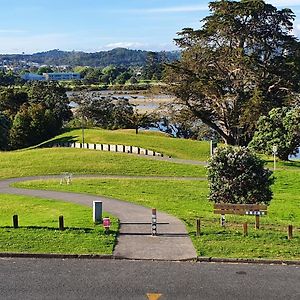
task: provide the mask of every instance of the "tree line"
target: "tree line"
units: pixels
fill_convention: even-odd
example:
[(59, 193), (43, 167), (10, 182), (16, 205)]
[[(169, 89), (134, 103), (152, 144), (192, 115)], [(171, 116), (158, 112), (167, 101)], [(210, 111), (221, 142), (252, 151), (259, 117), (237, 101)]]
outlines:
[(0, 92), (0, 149), (5, 150), (18, 149), (34, 145), (39, 143), (58, 134), (64, 123), (70, 119), (72, 115), (69, 105), (69, 101), (64, 88), (55, 82), (34, 82), (18, 87), (1, 87)]
[[(124, 66), (124, 67), (137, 66), (143, 66), (146, 64), (149, 51), (133, 50), (122, 48), (116, 48), (109, 51), (104, 51), (92, 53), (79, 52), (75, 51), (68, 52), (68, 51), (53, 50), (45, 52), (36, 53), (31, 55), (22, 54), (0, 55), (0, 61), (8, 61), (12, 63), (17, 63), (21, 61), (28, 61), (38, 63), (42, 65), (54, 65), (52, 66), (68, 65), (71, 67), (81, 66), (100, 67), (105, 67), (109, 65)], [(159, 59), (167, 59), (169, 62), (179, 58), (180, 54), (178, 51), (162, 51), (160, 52), (155, 52)]]

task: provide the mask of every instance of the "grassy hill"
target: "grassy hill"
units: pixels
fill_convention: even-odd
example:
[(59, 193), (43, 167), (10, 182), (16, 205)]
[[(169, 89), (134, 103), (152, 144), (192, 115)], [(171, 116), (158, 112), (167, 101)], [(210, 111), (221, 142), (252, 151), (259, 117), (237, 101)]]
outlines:
[(101, 151), (77, 149), (71, 148), (47, 148), (43, 149), (37, 149), (8, 152), (0, 152), (0, 178), (8, 178), (29, 176), (36, 175), (43, 175), (60, 174), (64, 172), (70, 172), (74, 174), (89, 174), (112, 175), (143, 175), (154, 176), (158, 175), (165, 176), (205, 176), (206, 172), (205, 167), (200, 165), (187, 165), (155, 160), (150, 159), (127, 154)]
[[(228, 216), (228, 225), (225, 229), (219, 227), (219, 216), (212, 214), (212, 204), (207, 200), (208, 188), (207, 181), (203, 181), (160, 179), (113, 179), (109, 178), (101, 179), (76, 179), (71, 186), (61, 186), (58, 180), (42, 182), (27, 182), (18, 185), (29, 188), (56, 189), (110, 196), (165, 211), (182, 219), (185, 223), (199, 255), (222, 257), (246, 257), (288, 259), (300, 259), (299, 247), (300, 213), (299, 209), (300, 171), (300, 161), (296, 162), (279, 162), (275, 173), (276, 181), (273, 188), (274, 197), (268, 210), (268, 216), (261, 218), (261, 228), (258, 232), (253, 229), (254, 217), (248, 217)], [(35, 175), (59, 174), (65, 172), (80, 174), (162, 176), (169, 176), (178, 177), (183, 176), (204, 177), (206, 172), (204, 165), (188, 165), (154, 160), (140, 156), (119, 153), (69, 148), (43, 148), (9, 152), (0, 152), (0, 178), (4, 178)], [(209, 143), (171, 138), (158, 132), (142, 132), (137, 135), (131, 130), (106, 131), (106, 130), (89, 129), (85, 131), (85, 142), (120, 144), (138, 146), (146, 148), (179, 158), (199, 160), (206, 160), (209, 152)], [(81, 141), (81, 130), (72, 130), (55, 138), (56, 141)], [(286, 237), (286, 228), (287, 224), (293, 224), (295, 229), (295, 238), (289, 241)], [(202, 234), (200, 238), (195, 236), (195, 219), (200, 217), (202, 221)], [(251, 224), (248, 237), (243, 237), (241, 224), (247, 220)], [(2, 234), (6, 236), (5, 240), (11, 238), (17, 239), (14, 233), (2, 228)], [(0, 203), (0, 210), (7, 209), (5, 200)], [(2, 196), (3, 199), (13, 200), (15, 196)], [(32, 239), (39, 235), (35, 232)], [(43, 200), (37, 204), (43, 206)], [(268, 166), (272, 168), (271, 161)], [(15, 206), (20, 206), (16, 201)], [(18, 247), (23, 247), (21, 242)], [(10, 211), (10, 215), (15, 212)]]
[[(121, 144), (141, 147), (163, 153), (165, 155), (171, 156), (175, 158), (195, 160), (206, 161), (209, 157), (209, 142), (173, 138), (161, 132), (149, 131), (140, 131), (140, 133), (136, 135), (134, 130), (114, 130), (92, 129), (85, 129), (84, 133), (85, 137), (85, 142), (90, 143), (117, 144)], [(82, 142), (82, 132), (80, 128), (76, 130), (72, 130), (62, 134), (51, 140), (53, 141), (71, 141)]]

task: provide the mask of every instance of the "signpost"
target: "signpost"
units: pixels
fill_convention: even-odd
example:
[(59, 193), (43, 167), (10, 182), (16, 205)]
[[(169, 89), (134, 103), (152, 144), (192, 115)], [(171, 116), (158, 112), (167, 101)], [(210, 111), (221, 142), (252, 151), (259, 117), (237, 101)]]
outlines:
[(221, 216), (221, 226), (225, 226), (225, 214), (247, 215), (251, 215), (255, 216), (255, 228), (259, 230), (259, 216), (262, 216), (267, 215), (267, 207), (266, 205), (258, 204), (235, 204), (221, 203), (218, 203), (214, 204), (214, 213), (216, 214), (220, 214)]
[(105, 229), (106, 234), (109, 230), (111, 225), (110, 217), (109, 219), (109, 217), (105, 217), (104, 219), (103, 217), (103, 225)]
[(157, 234), (157, 215), (156, 208), (152, 208), (152, 220), (151, 224), (152, 236), (156, 236)]

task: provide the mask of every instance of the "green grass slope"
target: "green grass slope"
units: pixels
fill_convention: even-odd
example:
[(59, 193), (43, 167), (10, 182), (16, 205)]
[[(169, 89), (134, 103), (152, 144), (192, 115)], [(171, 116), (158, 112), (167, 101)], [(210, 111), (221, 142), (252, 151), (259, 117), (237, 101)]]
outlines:
[[(274, 197), (268, 209), (268, 215), (261, 218), (261, 230), (254, 230), (255, 217), (251, 216), (236, 216), (230, 215), (226, 216), (227, 224), (225, 229), (219, 226), (219, 215), (214, 215), (212, 205), (207, 199), (208, 191), (208, 181), (185, 181), (171, 180), (165, 181), (153, 179), (76, 179), (70, 186), (60, 186), (57, 181), (36, 181), (20, 183), (16, 186), (41, 189), (63, 190), (109, 196), (151, 207), (167, 212), (182, 219), (185, 223), (199, 255), (203, 256), (224, 257), (259, 258), (282, 259), (295, 259), (300, 260), (300, 191), (299, 171), (276, 171), (277, 181), (273, 188)], [(195, 222), (196, 218), (201, 218), (202, 228), (202, 234), (200, 238), (195, 236)], [(287, 239), (286, 232), (288, 224), (294, 225), (294, 237), (291, 241)], [(242, 226), (243, 222), (249, 222), (249, 235), (244, 238)]]
[(149, 158), (145, 158), (127, 154), (92, 150), (88, 150), (69, 148), (46, 148), (42, 149), (38, 149), (9, 152), (0, 152), (0, 178), (8, 178), (29, 176), (36, 175), (41, 175), (60, 174), (64, 172), (70, 172), (74, 174), (126, 175), (147, 175), (154, 176), (158, 175), (169, 176), (205, 176), (206, 171), (204, 166), (198, 165), (187, 165), (155, 160)]
[[(112, 217), (112, 226), (109, 234), (105, 234), (102, 225), (94, 225), (92, 218), (92, 209), (84, 206), (58, 201), (23, 196), (7, 195), (1, 195), (0, 202), (0, 252), (37, 253), (98, 254), (112, 254), (115, 243), (118, 226), (117, 219)], [(58, 231), (58, 217), (63, 214), (66, 229), (63, 231)], [(12, 217), (15, 213), (19, 216), (19, 229), (12, 228)]]
[[(140, 133), (136, 135), (134, 130), (114, 130), (92, 129), (85, 129), (84, 134), (86, 143), (120, 144), (136, 146), (163, 153), (165, 155), (171, 156), (175, 158), (187, 159), (205, 161), (209, 158), (209, 142), (184, 139), (179, 139), (170, 137), (167, 135), (159, 132), (151, 131), (140, 131)], [(55, 137), (52, 141), (71, 141), (82, 142), (82, 132), (80, 128), (76, 130), (72, 130)]]

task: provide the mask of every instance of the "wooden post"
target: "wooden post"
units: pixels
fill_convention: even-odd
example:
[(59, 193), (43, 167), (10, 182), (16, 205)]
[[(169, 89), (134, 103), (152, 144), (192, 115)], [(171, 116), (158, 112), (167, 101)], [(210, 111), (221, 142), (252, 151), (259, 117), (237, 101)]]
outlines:
[(260, 225), (259, 215), (256, 215), (255, 218), (255, 229), (259, 229)]
[(140, 153), (140, 148), (138, 146), (137, 151), (139, 155)]
[(110, 144), (108, 144), (108, 151), (110, 151)]
[(103, 144), (101, 144), (100, 149), (101, 147), (101, 151), (103, 151)]
[(123, 153), (125, 153), (125, 145), (123, 145)]
[(94, 144), (94, 150), (96, 150), (96, 144)]
[(62, 230), (63, 232), (64, 228), (64, 217), (63, 216), (59, 216), (59, 230)]
[(288, 225), (288, 240), (291, 240), (293, 237), (293, 226), (292, 225)]
[(201, 231), (200, 230), (201, 223), (200, 219), (197, 219), (196, 224), (196, 236), (200, 236)]
[(244, 236), (247, 236), (248, 234), (248, 224), (247, 223), (243, 223), (243, 232)]
[(18, 215), (14, 215), (13, 218), (13, 226), (14, 228), (18, 228)]

